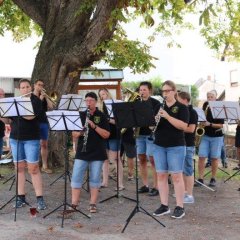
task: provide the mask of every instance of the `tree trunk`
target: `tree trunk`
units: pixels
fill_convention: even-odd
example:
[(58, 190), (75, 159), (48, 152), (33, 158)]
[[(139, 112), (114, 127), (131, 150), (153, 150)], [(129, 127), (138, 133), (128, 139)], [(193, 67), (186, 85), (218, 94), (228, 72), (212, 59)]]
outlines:
[[(32, 76), (33, 83), (36, 79), (41, 79), (45, 82), (45, 87), (48, 93), (56, 91), (60, 98), (62, 94), (76, 93), (79, 80), (79, 74), (75, 75), (69, 74), (75, 71), (80, 72), (81, 69), (91, 66), (94, 61), (101, 59), (105, 52), (96, 55), (95, 49), (99, 44), (111, 38), (116, 24), (111, 18), (112, 11), (117, 7), (118, 0), (101, 0), (91, 1), (92, 6), (90, 6), (79, 13), (79, 9), (86, 5), (87, 1), (81, 0), (57, 1), (42, 1), (42, 7), (40, 7), (40, 0), (36, 6), (29, 1), (19, 0), (13, 1), (28, 15), (37, 22), (42, 28), (44, 33), (36, 59)], [(58, 165), (63, 163), (64, 155), (63, 147), (65, 143), (65, 137), (63, 133), (55, 133), (51, 135), (49, 143), (49, 156), (52, 161), (52, 165)], [(112, 27), (108, 26), (111, 21)]]

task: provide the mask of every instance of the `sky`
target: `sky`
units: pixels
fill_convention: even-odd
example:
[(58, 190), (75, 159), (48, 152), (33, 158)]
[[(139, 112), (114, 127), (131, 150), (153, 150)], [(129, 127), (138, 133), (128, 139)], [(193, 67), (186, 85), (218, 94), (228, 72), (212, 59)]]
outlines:
[[(200, 78), (205, 78), (209, 75), (216, 79), (217, 82), (221, 83), (229, 79), (229, 71), (235, 67), (235, 65), (220, 61), (214, 57), (214, 53), (207, 48), (204, 44), (204, 41), (196, 31), (190, 30), (192, 31), (186, 31), (178, 38), (182, 48), (167, 48), (165, 39), (158, 37), (151, 47), (151, 54), (159, 59), (153, 63), (157, 67), (146, 74), (133, 74), (130, 69), (124, 69), (124, 79), (128, 81), (135, 80), (148, 80), (152, 78), (160, 76), (164, 80), (172, 80), (177, 83), (188, 84), (193, 84)], [(30, 77), (32, 72), (37, 51), (34, 47), (37, 41), (36, 37), (31, 38), (19, 43), (15, 43), (12, 39), (10, 33), (6, 33), (4, 37), (0, 37), (0, 77)], [(146, 30), (140, 30), (134, 26), (134, 23), (128, 25), (126, 29), (130, 38), (135, 40), (137, 35), (139, 40), (146, 41)], [(100, 66), (107, 67), (100, 64)]]

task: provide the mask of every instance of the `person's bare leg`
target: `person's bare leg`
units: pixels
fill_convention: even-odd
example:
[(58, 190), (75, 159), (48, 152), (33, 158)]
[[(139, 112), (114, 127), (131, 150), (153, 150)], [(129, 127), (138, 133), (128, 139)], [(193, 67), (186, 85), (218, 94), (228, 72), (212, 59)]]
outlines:
[(31, 176), (33, 185), (35, 192), (36, 196), (43, 196), (43, 190), (42, 177), (41, 172), (40, 172), (38, 163), (34, 164), (32, 163), (28, 163), (28, 171)]
[(166, 205), (164, 206), (168, 206), (169, 187), (168, 184), (168, 173), (157, 173), (158, 181), (158, 189), (161, 194), (160, 195), (160, 200), (161, 204)]
[(80, 202), (80, 198), (81, 190), (80, 188), (72, 188), (72, 205), (77, 206), (78, 206)]
[(172, 178), (174, 187), (174, 189), (176, 197), (176, 205), (183, 208), (184, 191), (184, 187), (183, 174), (181, 173), (176, 173), (172, 174)]
[(193, 194), (194, 178), (194, 176), (187, 176), (183, 175), (185, 190), (185, 191), (187, 194), (188, 195), (192, 196)]
[(17, 163), (19, 164), (15, 163), (14, 162), (15, 166), (15, 168), (16, 170), (18, 165), (18, 172), (17, 170), (18, 174), (18, 195), (25, 195), (25, 183), (26, 179), (25, 176), (25, 172), (26, 162), (24, 161), (22, 162)]
[(131, 158), (127, 157), (128, 171), (128, 177), (133, 177), (134, 175), (134, 158)]
[(218, 167), (218, 159), (216, 158), (212, 158), (211, 162), (212, 161), (211, 167), (212, 169), (212, 178), (216, 178), (217, 171)]
[(103, 169), (103, 173), (102, 178), (103, 178), (101, 186), (102, 185), (104, 187), (108, 187), (109, 173), (109, 161), (108, 159), (104, 161), (102, 169)]
[(140, 168), (140, 171), (141, 177), (143, 184), (143, 185), (148, 186), (148, 173), (147, 162), (147, 158), (145, 154), (140, 154), (138, 155), (140, 166), (139, 164)]
[(158, 189), (157, 179), (157, 175), (155, 167), (154, 158), (151, 156), (149, 156), (149, 160), (151, 164), (152, 173), (153, 179), (153, 188)]
[(203, 157), (199, 157), (198, 164), (198, 169), (199, 179), (203, 179), (204, 175), (205, 165), (205, 158)]

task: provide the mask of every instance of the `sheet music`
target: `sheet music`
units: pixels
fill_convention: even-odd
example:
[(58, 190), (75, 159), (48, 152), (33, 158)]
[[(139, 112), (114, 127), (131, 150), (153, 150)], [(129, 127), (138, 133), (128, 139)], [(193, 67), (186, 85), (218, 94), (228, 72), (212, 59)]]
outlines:
[(112, 109), (112, 104), (115, 103), (120, 103), (124, 101), (120, 100), (106, 99), (108, 100), (104, 100), (104, 102), (106, 106), (108, 113), (108, 114), (110, 118), (114, 118), (114, 115)]
[[(7, 117), (26, 116), (33, 116), (34, 114), (33, 108), (30, 97), (10, 97), (8, 98), (1, 98), (0, 101), (0, 115), (3, 117)], [(15, 103), (16, 100), (16, 105)]]
[(63, 110), (80, 110), (81, 106), (82, 105), (84, 101), (83, 102), (83, 97), (77, 94), (68, 94), (66, 95), (62, 95), (60, 102), (58, 106), (58, 109)]
[[(60, 131), (61, 130), (67, 130), (76, 131), (83, 130), (82, 121), (81, 123), (80, 113), (77, 111), (71, 111), (53, 110), (55, 111), (50, 111), (46, 112), (50, 128), (50, 130)], [(66, 127), (65, 125), (64, 118), (66, 122)]]
[(239, 104), (238, 102), (228, 101), (209, 101), (209, 105), (213, 116), (213, 118), (222, 119), (234, 119), (238, 120), (240, 117), (240, 109)]
[(207, 121), (206, 118), (205, 113), (202, 108), (197, 107), (193, 107), (193, 109), (197, 112), (198, 116), (198, 122), (203, 122)]

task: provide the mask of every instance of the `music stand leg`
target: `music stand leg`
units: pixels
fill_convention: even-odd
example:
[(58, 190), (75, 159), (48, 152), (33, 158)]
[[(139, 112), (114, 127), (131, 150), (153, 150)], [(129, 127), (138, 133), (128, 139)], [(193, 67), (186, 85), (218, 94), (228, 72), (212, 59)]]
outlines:
[(121, 232), (123, 233), (127, 227), (131, 220), (134, 216), (136, 213), (141, 212), (149, 216), (160, 224), (164, 227), (167, 227), (157, 219), (147, 211), (139, 205), (139, 201), (138, 184), (138, 168), (137, 159), (136, 157), (135, 163), (136, 175), (135, 173), (136, 177), (136, 201), (135, 199), (136, 205), (130, 214), (126, 221), (126, 223), (124, 227)]
[(240, 172), (240, 170), (237, 170), (236, 172), (227, 178), (224, 182), (225, 183), (233, 177), (239, 174)]

